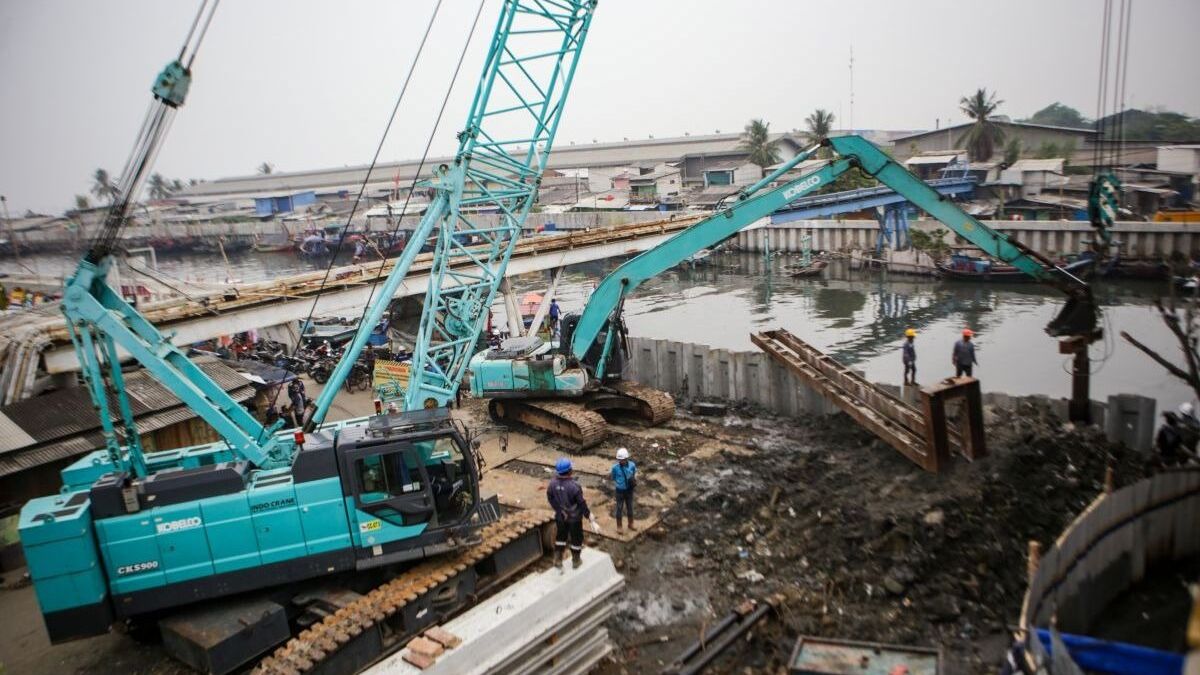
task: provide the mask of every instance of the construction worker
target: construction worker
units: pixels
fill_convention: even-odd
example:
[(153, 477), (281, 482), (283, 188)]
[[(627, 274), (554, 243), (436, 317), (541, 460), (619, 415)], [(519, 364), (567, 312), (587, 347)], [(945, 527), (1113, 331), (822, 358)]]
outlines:
[(582, 520), (585, 516), (590, 520), (593, 530), (599, 534), (600, 529), (584, 498), (582, 489), (573, 475), (573, 468), (570, 459), (564, 457), (556, 461), (556, 476), (552, 478), (547, 489), (547, 497), (550, 507), (555, 511), (556, 536), (554, 565), (561, 569), (564, 555), (569, 540), (571, 551), (573, 568), (580, 567), (583, 538)]
[(561, 318), (561, 309), (557, 302), (556, 298), (552, 298), (548, 310), (551, 333), (553, 335), (558, 335), (560, 316)]
[(956, 371), (956, 378), (965, 375), (969, 377), (973, 376), (973, 366), (978, 364), (975, 353), (975, 346), (971, 341), (974, 332), (968, 328), (962, 330), (962, 338), (954, 344), (952, 355), (952, 363), (955, 367)]
[(1184, 428), (1175, 412), (1167, 411), (1162, 413), (1164, 420), (1155, 437), (1155, 448), (1158, 454), (1157, 462), (1160, 467), (1171, 467), (1181, 464), (1185, 456), (1184, 443)]
[(904, 369), (904, 385), (916, 385), (916, 356), (914, 340), (917, 334), (914, 328), (908, 328), (905, 332), (905, 341), (902, 347), (902, 358)]
[(629, 529), (632, 531), (636, 529), (633, 522), (634, 518), (633, 514), (634, 492), (636, 485), (636, 464), (630, 459), (630, 454), (627, 448), (622, 447), (617, 450), (616, 457), (617, 461), (612, 467), (610, 473), (613, 481), (616, 500), (615, 515), (618, 531), (622, 530), (622, 518), (623, 512), (627, 514)]

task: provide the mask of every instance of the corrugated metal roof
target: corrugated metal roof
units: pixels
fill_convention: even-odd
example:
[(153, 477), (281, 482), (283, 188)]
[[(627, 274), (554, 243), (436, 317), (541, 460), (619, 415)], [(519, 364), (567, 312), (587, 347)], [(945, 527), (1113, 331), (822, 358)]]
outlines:
[(0, 412), (0, 454), (5, 452), (34, 444), (35, 440), (18, 424), (2, 412)]
[[(1007, 127), (1050, 130), (1083, 135), (1097, 135), (1097, 131), (1093, 129), (1086, 129), (1014, 122), (997, 120), (991, 120), (994, 125)], [(964, 130), (974, 122), (970, 122), (938, 129), (921, 131), (891, 138), (893, 143), (900, 147), (903, 142), (933, 134), (946, 133), (947, 131)]]
[[(14, 446), (10, 442), (0, 446), (0, 453), (9, 452), (36, 444), (41, 444), (99, 429), (101, 424), (85, 387), (72, 387), (0, 408), (0, 414), (20, 427), (32, 443)], [(165, 387), (154, 379), (148, 371), (140, 370), (125, 375), (124, 379), (134, 417), (140, 425), (143, 416), (182, 405), (181, 401)], [(246, 378), (210, 356), (194, 360), (203, 372), (226, 391), (233, 391), (250, 385)], [(109, 395), (110, 411), (117, 411), (117, 399)]]
[(1043, 171), (1062, 172), (1065, 160), (1062, 158), (1053, 158), (1051, 159), (1020, 159), (1008, 168), (1020, 172), (1033, 171)]
[[(98, 429), (91, 431), (63, 438), (42, 446), (0, 454), (0, 476), (5, 476), (61, 459), (82, 455), (104, 447), (104, 437)], [(195, 413), (185, 406), (179, 405), (172, 408), (137, 418), (138, 431), (144, 434), (152, 432), (196, 417)], [(229, 392), (232, 398), (240, 403), (253, 397), (254, 389), (248, 384)]]
[(905, 161), (905, 165), (948, 164), (957, 160), (959, 155), (955, 153), (950, 154), (922, 155), (912, 157)]
[[(637, 165), (677, 160), (688, 155), (715, 155), (745, 153), (741, 148), (742, 137), (740, 133), (717, 134), (599, 143), (557, 144), (548, 159), (548, 168), (569, 168)], [(184, 199), (217, 195), (243, 194), (251, 197), (257, 193), (333, 188), (356, 189), (366, 175), (368, 166), (359, 166), (263, 175), (223, 178), (190, 186), (176, 197)], [(377, 180), (372, 185), (392, 190), (397, 174), (403, 184), (413, 178), (420, 163), (417, 159), (379, 164), (372, 175)], [(790, 133), (771, 134), (771, 139), (779, 142), (793, 153), (804, 145)], [(438, 165), (452, 162), (453, 158), (448, 156), (427, 159), (421, 176), (428, 177)]]

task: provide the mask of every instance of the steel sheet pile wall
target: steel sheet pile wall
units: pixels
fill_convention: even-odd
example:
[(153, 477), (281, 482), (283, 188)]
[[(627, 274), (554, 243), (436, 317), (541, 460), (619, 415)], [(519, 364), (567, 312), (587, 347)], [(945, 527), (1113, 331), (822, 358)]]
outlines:
[(1084, 634), (1112, 600), (1143, 580), (1154, 566), (1200, 554), (1200, 529), (1195, 525), (1200, 510), (1200, 470), (1190, 469), (1159, 474), (1096, 499), (1040, 558), (1025, 597), (1020, 622), (1028, 652), (1042, 664), (1050, 664), (1049, 655), (1037, 637), (1036, 628), (1050, 628), (1052, 616), (1060, 633)]
[[(736, 244), (743, 250), (761, 252), (768, 241), (772, 251), (798, 252), (801, 248), (801, 236), (806, 233), (812, 236), (812, 249), (832, 251), (874, 250), (880, 227), (874, 220), (803, 220), (742, 230), (735, 237)], [(1176, 254), (1191, 256), (1200, 253), (1200, 226), (1192, 223), (1142, 222), (1117, 222), (1113, 230), (1125, 257), (1155, 259)], [(1052, 257), (1084, 250), (1086, 242), (1095, 236), (1089, 223), (1078, 221), (987, 221), (987, 225), (1016, 239), (1041, 254)], [(910, 229), (928, 232), (948, 229), (936, 220), (910, 220)], [(966, 247), (969, 243), (955, 235), (948, 235), (943, 239), (947, 244)]]
[(640, 383), (671, 393), (680, 402), (699, 399), (716, 399), (752, 405), (781, 415), (814, 414), (832, 414), (838, 410), (797, 376), (761, 352), (744, 352), (716, 349), (703, 345), (647, 338), (630, 338), (630, 357), (624, 375)]

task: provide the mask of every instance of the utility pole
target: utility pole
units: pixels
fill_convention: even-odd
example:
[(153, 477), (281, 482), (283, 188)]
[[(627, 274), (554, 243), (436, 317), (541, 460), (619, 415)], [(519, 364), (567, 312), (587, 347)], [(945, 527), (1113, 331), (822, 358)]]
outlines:
[(13, 254), (19, 266), (29, 269), (21, 262), (20, 258), (19, 247), (15, 235), (15, 231), (12, 224), (12, 219), (7, 206), (7, 199), (5, 195), (0, 195), (0, 206), (2, 206), (10, 243), (13, 251)]

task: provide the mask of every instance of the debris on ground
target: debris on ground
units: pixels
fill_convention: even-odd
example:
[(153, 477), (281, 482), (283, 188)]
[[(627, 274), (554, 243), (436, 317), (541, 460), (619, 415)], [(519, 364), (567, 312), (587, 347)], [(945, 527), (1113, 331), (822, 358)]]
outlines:
[[(1015, 623), (1026, 584), (1027, 541), (1051, 542), (1102, 489), (1107, 467), (1112, 466), (1120, 486), (1143, 476), (1143, 458), (1132, 450), (1108, 442), (1099, 428), (1065, 426), (1044, 398), (1015, 399), (1003, 425), (988, 428), (989, 456), (971, 463), (957, 456), (948, 470), (934, 476), (918, 468), (841, 414), (801, 419), (725, 416), (720, 425), (684, 415), (670, 425), (682, 434), (672, 445), (680, 459), (638, 447), (636, 436), (623, 437), (646, 476), (667, 472), (681, 488), (676, 505), (661, 515), (661, 523), (633, 543), (604, 543), (627, 577), (627, 593), (610, 628), (621, 649), (604, 672), (640, 672), (659, 669), (706, 626), (746, 599), (783, 594), (782, 621), (765, 623), (748, 636), (750, 644), (727, 658), (725, 666), (773, 673), (783, 666), (799, 634), (894, 644), (944, 647), (948, 672), (993, 673), (1011, 639), (1007, 626)], [(689, 451), (715, 441), (724, 447), (700, 460)], [(659, 639), (639, 642), (651, 628)]]

